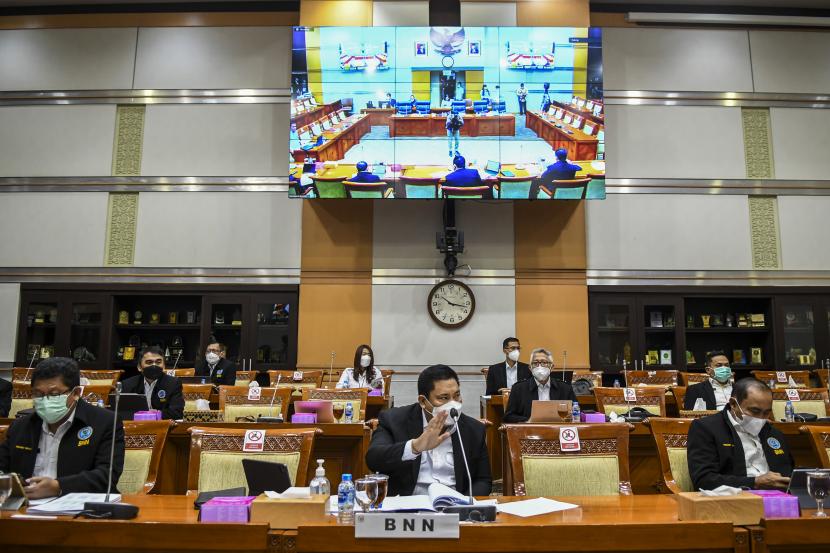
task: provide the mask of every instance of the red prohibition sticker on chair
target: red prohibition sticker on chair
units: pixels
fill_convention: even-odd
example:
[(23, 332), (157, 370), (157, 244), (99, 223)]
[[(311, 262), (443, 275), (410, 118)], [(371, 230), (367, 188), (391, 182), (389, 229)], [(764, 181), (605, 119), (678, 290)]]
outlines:
[(264, 451), (265, 433), (263, 430), (252, 429), (246, 431), (243, 446), (243, 452), (260, 452)]
[(559, 434), (560, 447), (561, 451), (579, 451), (581, 447), (580, 444), (579, 435), (577, 427), (567, 426), (569, 427), (561, 427)]
[(790, 388), (791, 389), (786, 389), (786, 391), (787, 397), (789, 401), (800, 401), (800, 397), (798, 389), (794, 389)]

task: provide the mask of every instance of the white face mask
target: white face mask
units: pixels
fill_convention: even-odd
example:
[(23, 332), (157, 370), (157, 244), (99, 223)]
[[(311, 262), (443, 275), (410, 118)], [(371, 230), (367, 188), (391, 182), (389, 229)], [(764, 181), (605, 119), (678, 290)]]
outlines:
[(426, 401), (432, 409), (432, 412), (427, 411), (430, 415), (434, 416), (441, 412), (447, 412), (448, 416), (445, 422), (445, 426), (444, 431), (452, 433), (455, 429), (456, 424), (454, 420), (449, 416), (452, 409), (456, 409), (460, 417), (462, 410), (463, 402), (452, 400), (444, 404), (437, 406), (432, 406), (428, 399)]
[(757, 437), (767, 422), (767, 420), (751, 416), (743, 412), (743, 411), (738, 404), (738, 410), (742, 413), (742, 418), (738, 420), (739, 424), (743, 430), (753, 436)]
[(207, 362), (208, 363), (212, 365), (217, 363), (220, 359), (220, 357), (217, 353), (213, 352), (208, 352), (205, 357)]
[(369, 367), (372, 359), (371, 356), (367, 355), (362, 355), (360, 359), (360, 363), (361, 367), (365, 368)]
[(520, 356), (520, 351), (518, 350), (512, 350), (507, 354), (508, 359), (514, 362), (518, 361), (518, 360)]
[(548, 367), (538, 366), (532, 368), (532, 373), (535, 379), (539, 382), (546, 381), (549, 377), (552, 370)]

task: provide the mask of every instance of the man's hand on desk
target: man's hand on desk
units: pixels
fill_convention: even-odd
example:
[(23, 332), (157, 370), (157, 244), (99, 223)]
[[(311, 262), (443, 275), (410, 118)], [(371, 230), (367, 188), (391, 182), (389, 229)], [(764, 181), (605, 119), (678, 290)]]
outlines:
[(432, 450), (440, 444), (451, 435), (447, 432), (443, 432), (445, 422), (448, 416), (447, 411), (443, 411), (436, 414), (429, 422), (421, 435), (416, 439), (412, 441), (412, 452), (417, 455), (425, 451)]
[(758, 489), (779, 489), (786, 490), (791, 479), (789, 477), (785, 477), (776, 472), (769, 472), (762, 475), (755, 477), (755, 487)]
[(61, 494), (61, 490), (58, 480), (47, 477), (40, 477), (36, 476), (28, 479), (24, 488), (25, 493), (29, 499), (35, 499), (58, 496)]

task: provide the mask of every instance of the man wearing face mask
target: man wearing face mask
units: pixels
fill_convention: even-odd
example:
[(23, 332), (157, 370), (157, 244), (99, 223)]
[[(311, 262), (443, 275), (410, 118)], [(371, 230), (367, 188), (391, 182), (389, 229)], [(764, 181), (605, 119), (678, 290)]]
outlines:
[(576, 397), (570, 384), (560, 380), (551, 378), (551, 370), (553, 366), (552, 353), (544, 348), (536, 348), (531, 354), (531, 370), (533, 378), (519, 382), (512, 386), (504, 417), (504, 422), (511, 423), (518, 423), (525, 422), (530, 418), (533, 400), (566, 400), (577, 401)]
[(772, 392), (766, 384), (753, 378), (743, 378), (734, 384), (729, 402), (722, 412), (693, 421), (689, 429), (687, 444), (687, 459), (689, 471), (695, 489), (711, 490), (723, 485), (740, 488), (761, 489), (786, 489), (793, 469), (793, 459), (783, 433), (773, 427), (769, 419), (772, 409)]
[(125, 446), (122, 423), (118, 422), (113, 436), (113, 413), (89, 404), (81, 398), (80, 375), (76, 362), (70, 358), (53, 357), (40, 362), (32, 374), (31, 383), (34, 412), (16, 420), (9, 429), (5, 441), (0, 444), (0, 472), (15, 472), (25, 479), (24, 491), (30, 499), (49, 497), (75, 492), (106, 493), (111, 447), (115, 439), (112, 486), (114, 491), (123, 467)]
[(147, 398), (148, 408), (161, 411), (163, 419), (182, 420), (185, 402), (183, 395), (181, 381), (177, 378), (165, 374), (165, 365), (163, 352), (158, 346), (151, 346), (142, 350), (138, 358), (138, 368), (141, 373), (122, 382), (122, 389), (124, 393), (144, 394)]
[(721, 410), (727, 404), (732, 393), (732, 380), (734, 376), (730, 366), (729, 359), (723, 351), (714, 351), (708, 353), (706, 357), (706, 371), (709, 376), (708, 380), (687, 387), (684, 403), (684, 410)]
[(501, 389), (507, 388), (511, 388), (516, 382), (528, 379), (532, 376), (528, 365), (519, 361), (521, 347), (518, 339), (514, 337), (508, 337), (503, 342), (503, 350), (506, 360), (502, 362), (491, 365), (488, 370), (486, 382), (486, 395), (492, 395), (499, 394)]
[[(484, 425), (477, 420), (461, 413), (462, 405), (458, 376), (453, 369), (445, 365), (434, 365), (423, 370), (418, 379), (418, 403), (407, 406), (385, 410), (380, 413), (378, 426), (374, 433), (365, 459), (370, 470), (389, 475), (388, 495), (425, 495), (429, 486), (437, 482), (450, 487), (465, 495), (486, 496), (490, 494), (492, 485)], [(461, 450), (462, 442), (469, 466), (472, 487), (468, 480)], [(460, 415), (457, 424), (450, 415), (453, 409)]]
[(225, 358), (226, 352), (226, 346), (218, 342), (212, 342), (207, 345), (204, 361), (200, 361), (195, 368), (195, 375), (209, 378), (211, 383), (215, 385), (228, 385), (232, 386), (235, 384), (237, 368), (235, 364)]

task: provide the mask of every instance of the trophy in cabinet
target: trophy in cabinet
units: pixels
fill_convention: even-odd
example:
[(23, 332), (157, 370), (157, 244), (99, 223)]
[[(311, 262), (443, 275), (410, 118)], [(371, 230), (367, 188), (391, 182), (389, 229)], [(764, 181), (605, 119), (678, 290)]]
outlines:
[(232, 319), (231, 324), (235, 326), (240, 326), (242, 325), (241, 314), (240, 310), (236, 309), (235, 309), (232, 314)]
[(183, 339), (179, 336), (174, 336), (172, 339), (171, 344), (169, 348), (169, 353), (171, 360), (175, 361), (182, 358), (184, 356), (184, 352)]
[(216, 311), (215, 314), (214, 319), (214, 323), (220, 325), (225, 324), (225, 320), (224, 313), (223, 311)]
[(142, 311), (138, 310), (137, 309), (134, 313), (134, 319), (133, 324), (142, 324), (143, 315)]
[(129, 323), (129, 315), (128, 311), (124, 310), (120, 310), (118, 316), (118, 324), (121, 325), (128, 325)]
[(159, 313), (152, 313), (151, 312), (149, 324), (159, 324), (160, 322), (160, 317)]
[(196, 311), (187, 311), (186, 314), (186, 324), (196, 324), (197, 320), (196, 313)]
[(178, 312), (169, 312), (168, 315), (168, 324), (177, 324), (178, 322)]
[(136, 354), (138, 350), (140, 343), (140, 339), (138, 335), (131, 335), (128, 340), (128, 345), (124, 346), (123, 361), (131, 361), (136, 359)]
[(35, 312), (34, 321), (35, 324), (41, 324), (45, 323), (45, 314), (44, 312), (39, 310)]
[(58, 310), (56, 309), (51, 309), (49, 312), (49, 323), (55, 323), (57, 322)]

